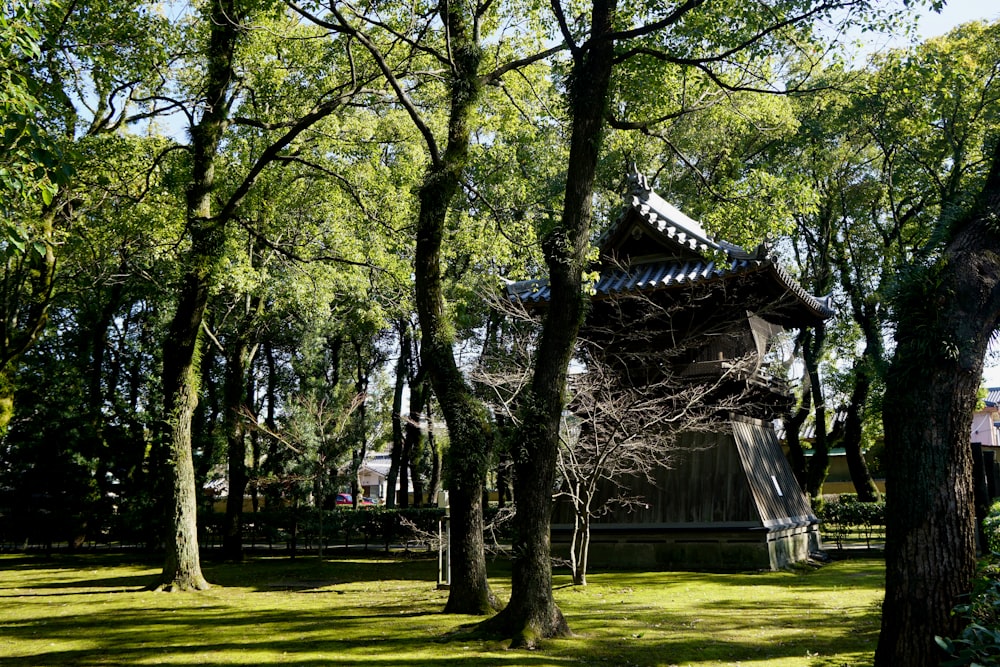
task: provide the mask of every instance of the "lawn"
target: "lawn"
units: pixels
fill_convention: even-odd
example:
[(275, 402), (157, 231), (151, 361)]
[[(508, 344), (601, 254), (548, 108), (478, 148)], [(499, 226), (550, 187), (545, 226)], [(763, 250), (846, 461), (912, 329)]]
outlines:
[[(256, 558), (242, 565), (204, 564), (205, 574), (216, 586), (203, 593), (156, 593), (143, 590), (158, 571), (158, 563), (105, 555), (40, 557), (0, 555), (0, 664), (7, 667), (57, 665), (405, 665), (494, 666), (625, 665), (836, 667), (870, 665), (877, 636), (884, 575), (880, 560), (847, 560), (802, 572), (707, 574), (664, 572), (596, 572), (585, 589), (571, 586), (568, 575), (556, 573), (557, 599), (575, 633), (573, 638), (548, 642), (538, 651), (510, 651), (499, 641), (471, 640), (450, 634), (471, 618), (440, 613), (448, 593), (436, 589), (436, 559)], [(491, 582), (498, 594), (508, 595), (505, 567), (498, 563)]]

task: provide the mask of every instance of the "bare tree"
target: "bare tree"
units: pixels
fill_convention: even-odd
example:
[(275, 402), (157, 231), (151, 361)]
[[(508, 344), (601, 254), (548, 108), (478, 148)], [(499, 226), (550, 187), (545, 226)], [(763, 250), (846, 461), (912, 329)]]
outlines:
[(655, 485), (655, 470), (670, 467), (679, 447), (677, 436), (683, 432), (716, 430), (731, 411), (745, 410), (744, 393), (718, 392), (753, 362), (746, 358), (718, 376), (691, 381), (668, 373), (653, 383), (627, 384), (608, 364), (591, 361), (584, 372), (571, 376), (569, 383), (571, 398), (564, 420), (564, 427), (556, 468), (562, 481), (554, 499), (568, 501), (572, 508), (574, 523), (568, 558), (575, 585), (586, 585), (592, 521), (615, 509), (643, 507), (649, 500), (633, 492), (632, 481), (642, 478)]

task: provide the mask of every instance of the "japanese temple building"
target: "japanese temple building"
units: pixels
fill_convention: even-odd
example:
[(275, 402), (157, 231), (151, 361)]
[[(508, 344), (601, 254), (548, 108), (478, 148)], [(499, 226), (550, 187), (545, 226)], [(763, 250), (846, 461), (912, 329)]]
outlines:
[[(712, 387), (713, 399), (726, 407), (708, 427), (681, 433), (671, 444), (676, 450), (669, 467), (658, 467), (650, 479), (641, 476), (629, 481), (630, 492), (645, 499), (640, 509), (614, 510), (595, 518), (591, 530), (590, 565), (597, 567), (656, 567), (699, 570), (776, 569), (804, 559), (819, 548), (818, 521), (794, 477), (776, 437), (771, 421), (789, 410), (794, 402), (786, 383), (769, 377), (764, 359), (770, 338), (782, 330), (816, 326), (833, 314), (828, 299), (814, 297), (801, 288), (764, 245), (752, 252), (708, 235), (701, 225), (658, 196), (641, 174), (633, 174), (623, 213), (599, 239), (600, 259), (589, 314), (581, 332), (581, 346), (585, 353), (619, 360), (622, 380), (656, 383), (664, 377)], [(550, 295), (544, 281), (526, 281), (508, 286), (509, 296), (542, 313)], [(553, 550), (566, 546), (572, 527), (572, 509), (557, 506), (553, 522)]]

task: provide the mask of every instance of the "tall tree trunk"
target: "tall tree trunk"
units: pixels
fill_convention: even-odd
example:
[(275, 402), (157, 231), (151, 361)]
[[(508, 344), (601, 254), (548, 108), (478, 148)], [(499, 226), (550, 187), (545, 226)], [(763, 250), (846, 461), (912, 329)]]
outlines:
[(210, 587), (201, 573), (197, 529), (197, 494), (192, 453), (192, 419), (197, 400), (197, 372), (195, 358), (198, 341), (198, 330), (207, 300), (208, 289), (200, 286), (201, 278), (189, 274), (182, 289), (182, 296), (164, 348), (163, 383), (167, 424), (167, 463), (165, 467), (168, 476), (170, 497), (167, 521), (168, 533), (165, 539), (166, 557), (159, 584), (163, 590), (202, 590)]
[(410, 366), (410, 354), (411, 350), (409, 328), (407, 322), (401, 322), (399, 326), (400, 342), (400, 352), (396, 367), (396, 373), (393, 398), (392, 419), (392, 447), (390, 459), (390, 466), (386, 480), (386, 505), (391, 508), (396, 506), (396, 490), (398, 485), (401, 462), (405, 445), (404, 424), (404, 417), (402, 413), (403, 397)]
[(825, 342), (825, 326), (821, 324), (815, 328), (806, 331), (802, 347), (806, 371), (809, 377), (815, 424), (815, 433), (813, 443), (813, 453), (807, 463), (805, 491), (813, 498), (821, 496), (823, 485), (828, 474), (830, 465), (826, 426), (826, 405), (819, 370), (819, 361)]
[(542, 241), (548, 270), (551, 296), (535, 358), (531, 387), (520, 411), (522, 421), (513, 446), (515, 503), (513, 552), (519, 556), (512, 563), (512, 595), (506, 608), (482, 627), (511, 637), (513, 647), (530, 647), (542, 638), (569, 635), (569, 628), (552, 595), (550, 548), (551, 509), (567, 372), (585, 311), (582, 277), (590, 238), (593, 192), (614, 55), (613, 29), (618, 0), (593, 0), (590, 39), (575, 51), (568, 101), (572, 119), (569, 160), (563, 211), (560, 221)]
[(865, 338), (865, 347), (853, 370), (854, 385), (845, 421), (843, 443), (853, 484), (860, 500), (870, 502), (878, 499), (881, 494), (872, 477), (862, 451), (863, 425), (862, 416), (868, 400), (873, 382), (885, 367), (883, 336), (884, 329), (881, 308), (870, 295), (859, 289), (850, 260), (849, 238), (841, 240), (836, 234), (833, 238), (834, 254), (842, 287), (850, 299), (853, 317), (861, 328)]
[(421, 330), (421, 357), (448, 427), (450, 442), (448, 474), (452, 524), (452, 580), (445, 612), (485, 615), (499, 606), (488, 584), (483, 537), (482, 491), (485, 483), (486, 465), (493, 435), (486, 409), (475, 396), (455, 361), (453, 328), (447, 320), (441, 266), (441, 249), (449, 210), (460, 185), (461, 175), (469, 156), (470, 118), (480, 94), (479, 67), (482, 55), (473, 30), (474, 7), (466, 0), (459, 0), (442, 6), (442, 19), (448, 31), (453, 65), (451, 74), (447, 148), (428, 169), (418, 195), (420, 206), (418, 215), (415, 266), (415, 297)]
[(879, 499), (880, 493), (871, 475), (862, 451), (862, 439), (863, 435), (862, 416), (869, 394), (872, 380), (869, 361), (864, 353), (854, 371), (854, 386), (847, 409), (844, 428), (843, 444), (852, 481), (859, 500), (865, 502), (873, 502)]
[(788, 450), (787, 457), (793, 473), (802, 490), (806, 489), (807, 472), (806, 461), (800, 438), (800, 431), (811, 411), (812, 394), (808, 374), (803, 379), (802, 399), (798, 409), (791, 415), (784, 418), (785, 439)]
[(886, 590), (881, 631), (875, 657), (875, 666), (930, 667), (939, 663), (942, 657), (934, 642), (935, 635), (957, 636), (962, 621), (950, 612), (970, 590), (975, 568), (975, 527), (969, 419), (973, 412), (988, 343), (1000, 324), (1000, 237), (996, 221), (1000, 215), (1000, 143), (996, 144), (983, 192), (967, 218), (953, 223), (943, 254), (931, 265), (917, 268), (895, 298), (896, 348), (887, 377), (883, 412), (887, 460)]
[(214, 0), (210, 5), (206, 19), (210, 34), (207, 57), (205, 110), (200, 120), (191, 130), (191, 180), (187, 195), (187, 215), (192, 244), (186, 260), (185, 274), (180, 285), (178, 303), (163, 347), (163, 376), (164, 408), (167, 425), (167, 453), (170, 494), (166, 556), (159, 587), (170, 590), (202, 590), (209, 586), (201, 572), (197, 535), (196, 511), (197, 495), (192, 454), (192, 417), (197, 401), (197, 348), (216, 262), (223, 251), (225, 230), (223, 223), (212, 218), (212, 194), (215, 188), (215, 159), (225, 128), (229, 111), (228, 90), (235, 80), (233, 60), (239, 29), (237, 23), (239, 15), (234, 0)]

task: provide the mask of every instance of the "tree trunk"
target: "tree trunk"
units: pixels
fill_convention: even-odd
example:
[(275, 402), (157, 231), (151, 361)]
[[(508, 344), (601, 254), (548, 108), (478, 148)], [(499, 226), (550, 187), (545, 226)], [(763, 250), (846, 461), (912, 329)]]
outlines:
[(163, 382), (168, 431), (166, 469), (169, 483), (168, 532), (165, 542), (166, 556), (158, 587), (165, 590), (202, 590), (210, 587), (201, 573), (197, 529), (197, 493), (192, 453), (192, 419), (197, 400), (197, 388), (195, 356), (198, 339), (198, 329), (209, 291), (199, 283), (205, 282), (195, 275), (188, 275), (182, 290), (182, 294), (164, 350), (164, 373)]
[[(409, 507), (411, 468), (411, 460), (415, 452), (421, 448), (423, 435), (420, 426), (420, 421), (424, 407), (427, 403), (427, 384), (419, 374), (416, 378), (410, 378), (410, 401), (408, 418), (404, 427), (404, 444), (401, 456), (399, 472), (399, 487), (397, 495), (397, 502), (400, 507)], [(414, 503), (418, 505), (419, 501), (415, 498)]]
[(197, 401), (197, 347), (216, 262), (223, 250), (225, 229), (222, 223), (212, 218), (212, 194), (215, 187), (215, 159), (225, 128), (229, 111), (228, 90), (235, 80), (233, 60), (239, 29), (237, 23), (239, 15), (234, 0), (217, 0), (212, 2), (205, 18), (210, 31), (207, 59), (205, 111), (201, 119), (191, 130), (191, 180), (187, 195), (188, 226), (191, 234), (191, 248), (186, 259), (186, 272), (180, 287), (177, 309), (170, 324), (163, 352), (163, 377), (164, 407), (168, 433), (167, 440), (168, 470), (170, 485), (169, 533), (166, 539), (166, 557), (158, 586), (168, 590), (199, 590), (209, 587), (201, 572), (198, 548), (196, 514), (197, 493), (192, 456), (192, 417)]
[(586, 586), (587, 558), (589, 549), (590, 513), (590, 499), (580, 496), (580, 486), (578, 482), (572, 490), (572, 500), (574, 507), (574, 524), (570, 550), (570, 559), (574, 585)]
[(248, 483), (246, 460), (247, 451), (243, 412), (246, 402), (246, 381), (247, 369), (250, 359), (250, 347), (245, 336), (238, 334), (228, 347), (224, 392), (225, 412), (224, 416), (226, 437), (228, 449), (228, 491), (222, 539), (223, 558), (237, 562), (243, 561), (242, 521), (244, 500)]
[(862, 358), (856, 366), (854, 373), (854, 386), (848, 407), (844, 428), (843, 444), (852, 481), (859, 500), (863, 502), (873, 502), (878, 500), (881, 495), (870, 473), (862, 451), (862, 415), (871, 386), (871, 377), (868, 367), (868, 361), (863, 353)]
[(863, 434), (862, 416), (868, 400), (874, 379), (879, 377), (885, 366), (883, 306), (874, 303), (868, 292), (857, 287), (862, 281), (856, 280), (853, 272), (857, 267), (852, 267), (848, 240), (842, 240), (836, 234), (832, 238), (835, 252), (833, 253), (844, 292), (849, 295), (853, 317), (860, 327), (865, 337), (865, 347), (853, 370), (854, 386), (846, 417), (843, 442), (853, 483), (860, 501), (876, 501), (881, 495), (873, 479), (863, 455), (861, 445)]
[(421, 437), (415, 441), (413, 446), (409, 451), (409, 469), (413, 492), (413, 500), (412, 505), (419, 508), (425, 504), (425, 490), (421, 473), (424, 463), (425, 451), (427, 447), (427, 440)]
[(804, 378), (803, 392), (801, 402), (795, 413), (784, 419), (785, 439), (788, 451), (787, 457), (793, 473), (803, 492), (805, 491), (807, 478), (806, 461), (800, 439), (800, 431), (811, 410), (812, 397), (808, 373)]
[(520, 411), (522, 419), (512, 450), (515, 465), (514, 490), (516, 498), (514, 529), (511, 599), (506, 608), (483, 627), (487, 631), (497, 631), (512, 638), (512, 647), (531, 647), (543, 638), (569, 635), (569, 628), (552, 595), (550, 548), (551, 511), (567, 372), (585, 311), (582, 275), (590, 239), (593, 192), (614, 56), (613, 29), (618, 0), (593, 0), (590, 39), (575, 53), (568, 100), (572, 121), (565, 199), (561, 220), (542, 242), (549, 273), (550, 299), (534, 363), (531, 386)]
[(432, 506), (436, 506), (438, 493), (441, 489), (441, 454), (435, 434), (429, 408), (428, 410), (428, 429), (426, 437), (426, 448), (431, 460), (430, 463), (430, 477), (427, 488), (428, 500)]
[(396, 492), (405, 443), (404, 422), (402, 411), (403, 396), (407, 378), (409, 373), (410, 345), (409, 327), (407, 323), (403, 322), (399, 324), (400, 330), (400, 353), (397, 361), (392, 410), (392, 447), (390, 459), (390, 466), (386, 480), (386, 506), (392, 508), (396, 506)]
[[(200, 398), (193, 414), (192, 435), (192, 447), (202, 450), (195, 467), (195, 480), (199, 488), (203, 488), (215, 460), (216, 432), (219, 425), (219, 416), (222, 411), (223, 400), (220, 395), (219, 384), (216, 380), (218, 373), (221, 356), (213, 346), (202, 349), (198, 365)], [(199, 500), (207, 509), (211, 508), (212, 498), (204, 497)]]
[(581, 586), (587, 586), (587, 573), (589, 562), (589, 548), (591, 540), (591, 529), (589, 513), (584, 518), (584, 523), (582, 531), (578, 556), (578, 567), (579, 571), (575, 577), (575, 584)]
[(354, 451), (352, 458), (351, 485), (353, 508), (358, 509), (361, 505), (363, 499), (364, 491), (360, 481), (361, 469), (367, 456), (368, 443), (367, 438), (367, 406), (368, 400), (367, 389), (370, 381), (369, 372), (369, 364), (365, 358), (363, 342), (356, 338), (353, 342), (354, 348), (356, 369), (355, 388), (355, 395), (359, 398), (360, 402), (354, 416), (356, 426), (355, 433), (357, 440), (357, 447)]
[(825, 326), (821, 324), (807, 332), (802, 348), (806, 370), (810, 380), (810, 387), (814, 409), (815, 431), (813, 443), (813, 455), (809, 458), (806, 470), (806, 484), (805, 491), (813, 498), (821, 496), (823, 486), (829, 471), (829, 452), (827, 440), (826, 409), (824, 394), (819, 373), (819, 361), (825, 342)]
[(452, 536), (452, 580), (445, 611), (451, 613), (486, 614), (497, 608), (497, 602), (488, 584), (483, 538), (483, 519), (481, 499), (493, 434), (486, 411), (465, 380), (454, 358), (454, 333), (447, 319), (441, 270), (441, 249), (448, 214), (469, 155), (470, 119), (481, 90), (478, 71), (482, 55), (473, 30), (474, 7), (461, 0), (444, 6), (441, 17), (448, 30), (452, 60), (447, 146), (443, 155), (435, 158), (428, 170), (418, 194), (420, 205), (418, 217), (415, 265), (415, 297), (422, 334), (421, 345), (422, 368), (426, 369), (449, 431), (450, 447), (448, 478), (450, 493)]
[(875, 666), (929, 667), (938, 665), (942, 657), (934, 642), (935, 635), (956, 637), (962, 620), (950, 612), (970, 590), (975, 568), (975, 528), (969, 419), (974, 409), (988, 343), (1000, 324), (1000, 235), (995, 224), (1000, 211), (1000, 142), (994, 149), (990, 172), (979, 200), (967, 218), (953, 223), (943, 253), (933, 264), (915, 269), (896, 297), (896, 348), (887, 378), (883, 414), (886, 441), (887, 475), (886, 597), (883, 607), (882, 626), (875, 658)]

